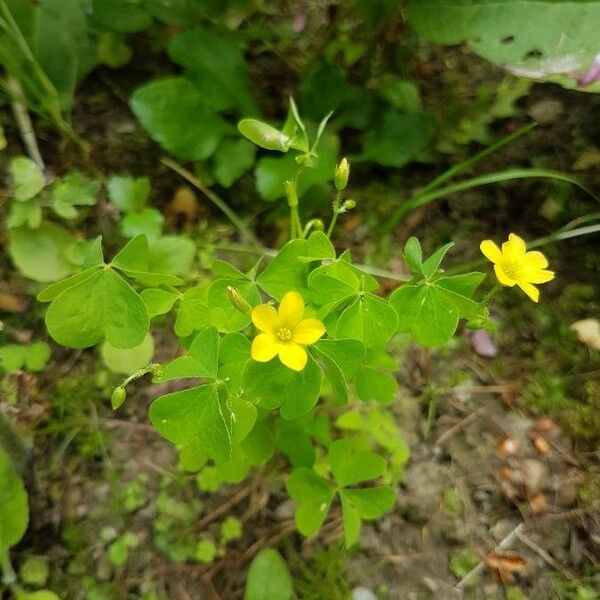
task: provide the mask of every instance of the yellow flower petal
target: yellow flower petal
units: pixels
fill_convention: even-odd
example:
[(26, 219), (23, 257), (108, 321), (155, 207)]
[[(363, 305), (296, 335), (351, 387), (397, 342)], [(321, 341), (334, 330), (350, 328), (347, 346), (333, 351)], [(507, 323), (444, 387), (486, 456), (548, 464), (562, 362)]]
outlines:
[(302, 320), (293, 330), (292, 339), (295, 343), (302, 344), (312, 344), (322, 337), (325, 332), (325, 328), (322, 322), (317, 319), (311, 318)]
[(290, 291), (285, 294), (282, 299), (279, 308), (279, 317), (281, 326), (292, 329), (301, 321), (305, 307), (303, 298), (298, 292)]
[(502, 253), (496, 244), (491, 240), (483, 240), (480, 245), (480, 249), (484, 256), (493, 263), (499, 263), (502, 257)]
[(524, 278), (526, 282), (534, 284), (538, 284), (545, 283), (550, 281), (555, 278), (555, 273), (551, 271), (545, 270), (537, 270), (527, 274)]
[(261, 331), (265, 333), (275, 333), (275, 332), (279, 325), (279, 317), (277, 311), (273, 306), (266, 304), (262, 304), (253, 308), (251, 315), (252, 320), (255, 326)]
[(526, 245), (523, 239), (512, 233), (509, 236), (509, 240), (502, 245), (502, 254), (504, 259), (515, 262), (523, 260), (526, 252)]
[(494, 265), (494, 270), (497, 278), (500, 283), (506, 286), (513, 287), (517, 282), (513, 279), (506, 275), (502, 269), (499, 265)]
[(530, 297), (530, 299), (537, 303), (539, 299), (539, 290), (535, 286), (530, 283), (524, 282), (518, 282), (518, 286)]
[(305, 368), (307, 361), (307, 353), (304, 347), (293, 342), (288, 342), (279, 346), (279, 358), (284, 365), (289, 368), (296, 371), (301, 371)]
[(273, 334), (267, 333), (261, 333), (254, 338), (251, 348), (251, 356), (253, 360), (260, 362), (268, 362), (276, 356), (279, 350), (279, 344), (277, 339)]
[(545, 256), (541, 252), (537, 251), (531, 251), (526, 253), (524, 260), (524, 265), (527, 270), (536, 270), (545, 269), (548, 265), (548, 261)]

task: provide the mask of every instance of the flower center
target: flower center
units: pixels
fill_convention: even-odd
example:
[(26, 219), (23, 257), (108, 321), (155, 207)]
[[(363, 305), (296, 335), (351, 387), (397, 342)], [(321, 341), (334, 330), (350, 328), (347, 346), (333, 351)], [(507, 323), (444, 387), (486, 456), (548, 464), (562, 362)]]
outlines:
[(288, 328), (284, 327), (277, 330), (277, 334), (276, 334), (279, 340), (283, 342), (288, 341), (291, 339), (292, 335), (292, 331)]
[(520, 261), (516, 261), (504, 260), (501, 265), (501, 267), (505, 274), (512, 279), (516, 280), (519, 279), (522, 273), (522, 265)]

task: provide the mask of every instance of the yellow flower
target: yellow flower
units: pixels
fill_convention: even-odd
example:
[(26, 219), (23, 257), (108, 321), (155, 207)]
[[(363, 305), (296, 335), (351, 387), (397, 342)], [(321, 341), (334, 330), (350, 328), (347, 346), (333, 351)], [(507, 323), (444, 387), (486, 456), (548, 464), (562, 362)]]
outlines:
[(325, 328), (322, 322), (315, 318), (303, 319), (305, 307), (303, 299), (299, 293), (291, 291), (285, 294), (281, 301), (278, 311), (272, 306), (268, 304), (261, 304), (253, 309), (251, 315), (254, 324), (260, 332), (253, 340), (251, 350), (251, 357), (258, 362), (268, 362), (277, 355), (284, 365), (296, 371), (303, 371), (307, 361), (307, 354), (305, 346), (316, 342), (325, 332)]
[(511, 232), (508, 242), (502, 243), (502, 250), (491, 240), (484, 240), (480, 246), (482, 253), (493, 263), (496, 276), (499, 282), (503, 285), (511, 287), (517, 285), (536, 303), (539, 299), (539, 290), (532, 284), (539, 284), (547, 282), (553, 279), (555, 275), (553, 271), (545, 270), (548, 265), (547, 259), (540, 251), (526, 251), (526, 245), (523, 239)]

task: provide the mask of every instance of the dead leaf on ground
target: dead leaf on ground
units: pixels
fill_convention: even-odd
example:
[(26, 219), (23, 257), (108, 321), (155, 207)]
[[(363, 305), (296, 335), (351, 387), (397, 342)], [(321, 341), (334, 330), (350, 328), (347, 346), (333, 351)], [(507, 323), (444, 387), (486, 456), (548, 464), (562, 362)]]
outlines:
[(526, 561), (520, 554), (513, 552), (504, 552), (496, 551), (488, 554), (483, 558), (483, 562), (492, 572), (498, 581), (503, 584), (511, 583), (514, 578), (514, 574), (523, 571), (526, 565)]
[(198, 216), (200, 209), (198, 198), (192, 189), (187, 186), (180, 186), (175, 192), (170, 200), (165, 207), (165, 212), (167, 215), (176, 217), (180, 216), (184, 217), (187, 222), (194, 222)]

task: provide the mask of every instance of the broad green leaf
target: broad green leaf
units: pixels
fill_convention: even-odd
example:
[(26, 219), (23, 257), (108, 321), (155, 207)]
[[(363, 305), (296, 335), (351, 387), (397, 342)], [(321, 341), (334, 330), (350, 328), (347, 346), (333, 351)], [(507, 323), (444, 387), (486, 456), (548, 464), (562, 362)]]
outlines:
[(411, 271), (416, 274), (422, 273), (422, 249), (419, 240), (413, 236), (408, 239), (404, 247), (403, 255), (404, 261)]
[(152, 138), (166, 150), (178, 158), (185, 160), (202, 160), (208, 158), (216, 149), (221, 139), (227, 134), (232, 132), (233, 128), (207, 107), (201, 94), (189, 80), (179, 77), (152, 81), (137, 89), (130, 100), (132, 110)]
[(401, 167), (410, 161), (418, 158), (420, 154), (426, 150), (430, 144), (436, 129), (435, 119), (427, 113), (404, 113), (391, 109), (384, 113), (379, 124), (363, 136), (363, 152), (353, 161), (371, 161), (389, 167)]
[(436, 285), (454, 293), (471, 298), (479, 286), (484, 280), (486, 276), (485, 273), (477, 272), (472, 272), (463, 274), (451, 276), (445, 276), (436, 280)]
[(226, 383), (232, 393), (238, 393), (242, 387), (242, 375), (244, 368), (250, 357), (250, 342), (246, 336), (240, 333), (235, 332), (226, 335), (221, 339), (219, 358), (220, 365), (218, 374), (220, 379)]
[(28, 372), (41, 372), (45, 367), (51, 355), (51, 349), (47, 343), (40, 341), (31, 343), (27, 346), (25, 356), (25, 367)]
[(118, 207), (122, 211), (126, 213), (139, 212), (144, 208), (150, 192), (150, 180), (146, 177), (137, 178), (130, 176), (122, 176), (114, 175), (108, 178), (107, 187), (107, 191), (110, 201)]
[(149, 414), (151, 422), (161, 435), (174, 444), (185, 446), (196, 443), (209, 457), (218, 460), (227, 461), (231, 454), (232, 428), (231, 413), (227, 407), (226, 399), (222, 398), (218, 392), (216, 385), (212, 384), (193, 388), (160, 396), (151, 405)]
[(282, 421), (277, 431), (276, 440), (277, 445), (280, 451), (288, 457), (293, 467), (311, 467), (314, 463), (316, 455), (310, 436), (304, 428), (293, 421), (289, 422)]
[(45, 222), (38, 228), (33, 230), (25, 227), (21, 227), (9, 230), (8, 235), (8, 251), (17, 268), (28, 278), (41, 282), (50, 282), (65, 278), (71, 274), (74, 269), (67, 256), (75, 241), (65, 229), (53, 223)]
[(422, 267), (422, 271), (425, 277), (429, 278), (433, 276), (436, 272), (441, 262), (447, 253), (454, 244), (453, 242), (446, 244), (439, 248), (430, 256), (423, 262)]
[(384, 458), (372, 452), (359, 449), (348, 440), (342, 439), (332, 443), (329, 448), (328, 461), (335, 480), (339, 487), (346, 487), (357, 483), (376, 479), (384, 474), (386, 467), (386, 462)]
[(220, 278), (227, 279), (238, 279), (242, 280), (247, 279), (247, 276), (236, 267), (228, 262), (216, 259), (212, 263), (212, 272), (214, 277), (218, 279)]
[(395, 399), (398, 388), (398, 383), (393, 374), (364, 364), (358, 371), (355, 377), (354, 383), (356, 391), (360, 399), (364, 401), (374, 400), (382, 404), (390, 403)]
[(214, 156), (215, 167), (214, 168), (214, 176), (218, 183), (224, 187), (228, 188), (253, 166), (255, 160), (256, 150), (255, 146), (244, 140), (226, 139), (221, 142)]
[(349, 548), (358, 542), (360, 536), (361, 526), (361, 518), (358, 510), (345, 494), (343, 489), (339, 493), (341, 504), (344, 529), (344, 539), (346, 548)]
[(144, 30), (152, 24), (152, 20), (150, 16), (138, 2), (132, 2), (120, 0), (92, 0), (92, 4), (90, 12), (90, 17), (92, 22), (95, 27), (101, 30), (115, 31), (122, 33), (132, 33)]
[(127, 214), (121, 221), (120, 226), (123, 236), (132, 238), (138, 235), (145, 235), (150, 241), (155, 241), (160, 237), (164, 221), (163, 215), (156, 208), (144, 208), (141, 211)]
[(361, 489), (346, 489), (341, 492), (347, 499), (351, 501), (358, 510), (361, 518), (369, 520), (377, 519), (391, 509), (396, 499), (396, 495), (392, 487), (385, 486)]
[(8, 373), (18, 371), (24, 367), (27, 348), (26, 345), (20, 344), (9, 344), (0, 346), (0, 367), (3, 371)]
[(133, 56), (133, 50), (127, 44), (125, 40), (125, 36), (120, 34), (108, 31), (99, 33), (97, 49), (97, 55), (99, 63), (107, 66), (113, 69), (117, 69), (122, 67), (129, 63)]
[(292, 240), (284, 246), (257, 279), (258, 285), (271, 296), (280, 300), (287, 291), (296, 291), (307, 294), (307, 279), (309, 271), (309, 263), (319, 260), (335, 258), (335, 251), (327, 238), (320, 231), (311, 235), (308, 240)]
[(276, 549), (266, 548), (259, 552), (250, 565), (244, 595), (244, 600), (291, 600), (295, 597), (291, 574), (285, 562)]
[(142, 291), (140, 295), (146, 306), (151, 317), (168, 313), (173, 307), (178, 298), (178, 294), (174, 292), (160, 289), (154, 289), (150, 288)]
[[(486, 59), (516, 74), (534, 79), (544, 79), (557, 82), (566, 87), (576, 87), (583, 74), (591, 68), (598, 53), (597, 34), (597, 24), (600, 20), (600, 2), (591, 0), (582, 2), (562, 0), (508, 0), (493, 2), (482, 0), (413, 0), (408, 4), (407, 13), (409, 21), (419, 34), (428, 41), (444, 44), (457, 44), (465, 42), (474, 52)], [(598, 91), (600, 87), (596, 84), (584, 89)]]
[(56, 181), (52, 185), (52, 207), (55, 213), (61, 217), (67, 219), (73, 219), (77, 217), (78, 213), (75, 206), (93, 206), (96, 202), (96, 196), (100, 187), (99, 182), (88, 178), (77, 172), (71, 172), (66, 176)]
[(449, 340), (456, 330), (459, 318), (459, 311), (455, 304), (449, 300), (448, 295), (445, 290), (438, 290), (434, 284), (417, 286), (406, 285), (399, 288), (390, 296), (390, 303), (395, 309), (399, 316), (398, 330), (402, 332), (409, 331), (417, 342), (426, 346), (435, 346), (443, 344)]
[(102, 344), (100, 350), (102, 358), (106, 366), (114, 373), (131, 374), (148, 365), (151, 361), (154, 354), (154, 340), (151, 334), (147, 333), (143, 341), (139, 345), (132, 348), (122, 349), (113, 347), (106, 339)]
[(97, 272), (101, 270), (102, 266), (93, 266), (81, 272), (66, 278), (61, 281), (51, 284), (42, 290), (37, 296), (37, 300), (41, 302), (49, 302), (53, 300), (63, 291), (87, 279)]
[(369, 293), (365, 293), (359, 297), (349, 306), (344, 311), (337, 322), (336, 331), (336, 337), (357, 339), (362, 341), (367, 347), (385, 344), (391, 337), (397, 329), (398, 319), (396, 312), (384, 299)]
[(250, 470), (250, 466), (244, 455), (242, 450), (239, 445), (233, 445), (232, 454), (230, 459), (226, 461), (216, 461), (215, 466), (222, 481), (230, 483), (238, 483), (244, 480), (247, 476)]
[(28, 526), (29, 514), (27, 493), (21, 479), (11, 464), (8, 456), (0, 447), (0, 556), (4, 556), (7, 551), (21, 540)]
[(243, 441), (252, 430), (256, 421), (257, 415), (257, 409), (253, 404), (238, 396), (231, 397), (229, 402), (232, 413), (232, 436), (235, 443), (239, 443)]
[(32, 592), (26, 592), (20, 589), (19, 589), (16, 596), (15, 600), (61, 600), (57, 594), (52, 591), (48, 590), (40, 590)]
[(250, 316), (240, 311), (231, 301), (228, 294), (228, 287), (234, 287), (241, 296), (253, 307), (261, 303), (261, 297), (258, 288), (253, 282), (227, 279), (218, 279), (212, 282), (208, 290), (207, 301), (210, 312), (210, 322), (221, 331), (229, 332), (241, 330), (250, 324)]
[(164, 366), (163, 372), (161, 377), (161, 381), (166, 381), (189, 378), (200, 378), (205, 377), (203, 369), (193, 357), (189, 355), (186, 355), (175, 358)]
[(295, 521), (299, 532), (306, 536), (312, 535), (318, 531), (325, 519), (335, 492), (334, 488), (329, 482), (318, 475), (311, 469), (301, 467), (293, 470), (287, 481), (287, 490), (289, 495), (299, 503), (295, 515)]
[(349, 297), (357, 295), (361, 289), (361, 282), (359, 277), (349, 263), (341, 260), (337, 260), (330, 264), (321, 266), (311, 272), (308, 278), (308, 285), (310, 292), (311, 302), (320, 306), (337, 303)]
[(280, 408), (281, 416), (285, 419), (295, 419), (308, 413), (314, 406), (318, 400), (320, 394), (323, 375), (321, 370), (309, 355), (308, 361), (303, 371), (294, 371), (286, 367), (276, 358), (266, 363), (260, 363), (250, 359), (243, 372), (243, 388), (247, 399), (256, 403), (263, 408), (270, 409)]
[(270, 428), (262, 421), (256, 423), (253, 428), (240, 443), (240, 447), (243, 452), (245, 460), (251, 465), (256, 467), (265, 464), (273, 455), (275, 447), (274, 439)]
[(42, 210), (39, 199), (34, 199), (30, 200), (10, 203), (8, 208), (9, 212), (6, 222), (6, 228), (8, 229), (26, 226), (32, 229), (38, 228), (42, 221)]
[(195, 330), (209, 325), (209, 317), (208, 308), (206, 305), (206, 289), (201, 286), (197, 286), (188, 290), (180, 297), (176, 320), (174, 327), (175, 333), (180, 337), (187, 337)]
[(240, 121), (237, 126), (240, 133), (251, 142), (257, 146), (265, 149), (283, 152), (287, 152), (290, 147), (291, 138), (281, 131), (264, 122), (254, 119), (247, 118)]
[[(270, 157), (260, 158), (255, 169), (256, 187), (261, 197), (266, 201), (272, 201), (285, 197), (284, 182), (294, 178), (298, 170), (298, 165), (295, 159), (290, 153), (284, 156), (275, 158)], [(311, 187), (324, 184), (331, 180), (337, 163), (339, 144), (338, 138), (332, 134), (325, 134), (317, 148), (318, 157), (314, 161), (314, 165), (303, 170), (299, 177), (298, 184), (299, 196), (303, 196)]]
[(351, 339), (321, 339), (313, 346), (335, 362), (340, 369), (347, 380), (352, 379), (361, 365), (365, 355), (365, 350), (364, 346), (359, 340)]
[(35, 162), (28, 158), (24, 157), (17, 157), (12, 160), (9, 168), (12, 180), (13, 196), (16, 200), (24, 201), (29, 200), (38, 194), (45, 186), (45, 178), (42, 171)]
[(335, 400), (336, 404), (343, 405), (348, 402), (348, 388), (346, 379), (340, 368), (334, 360), (326, 354), (321, 352), (317, 347), (310, 347), (311, 354), (323, 372), (330, 386), (332, 395)]
[(106, 268), (94, 273), (89, 277), (62, 291), (53, 301), (46, 314), (46, 323), (49, 333), (56, 341), (64, 346), (75, 348), (86, 348), (106, 339), (116, 348), (128, 348), (135, 347), (143, 341), (149, 326), (149, 316), (145, 305), (139, 295), (116, 273), (111, 269)]
[(169, 43), (168, 50), (171, 59), (185, 68), (193, 80), (197, 73), (214, 88), (229, 101), (228, 106), (237, 108), (241, 114), (253, 114), (257, 111), (252, 94), (252, 88), (247, 66), (240, 44), (226, 30), (216, 31), (205, 29), (193, 29), (183, 32), (172, 38)]
[(214, 327), (209, 327), (199, 332), (194, 339), (189, 349), (189, 355), (196, 360), (203, 372), (203, 376), (215, 379), (217, 378), (219, 351), (219, 335), (217, 331)]

